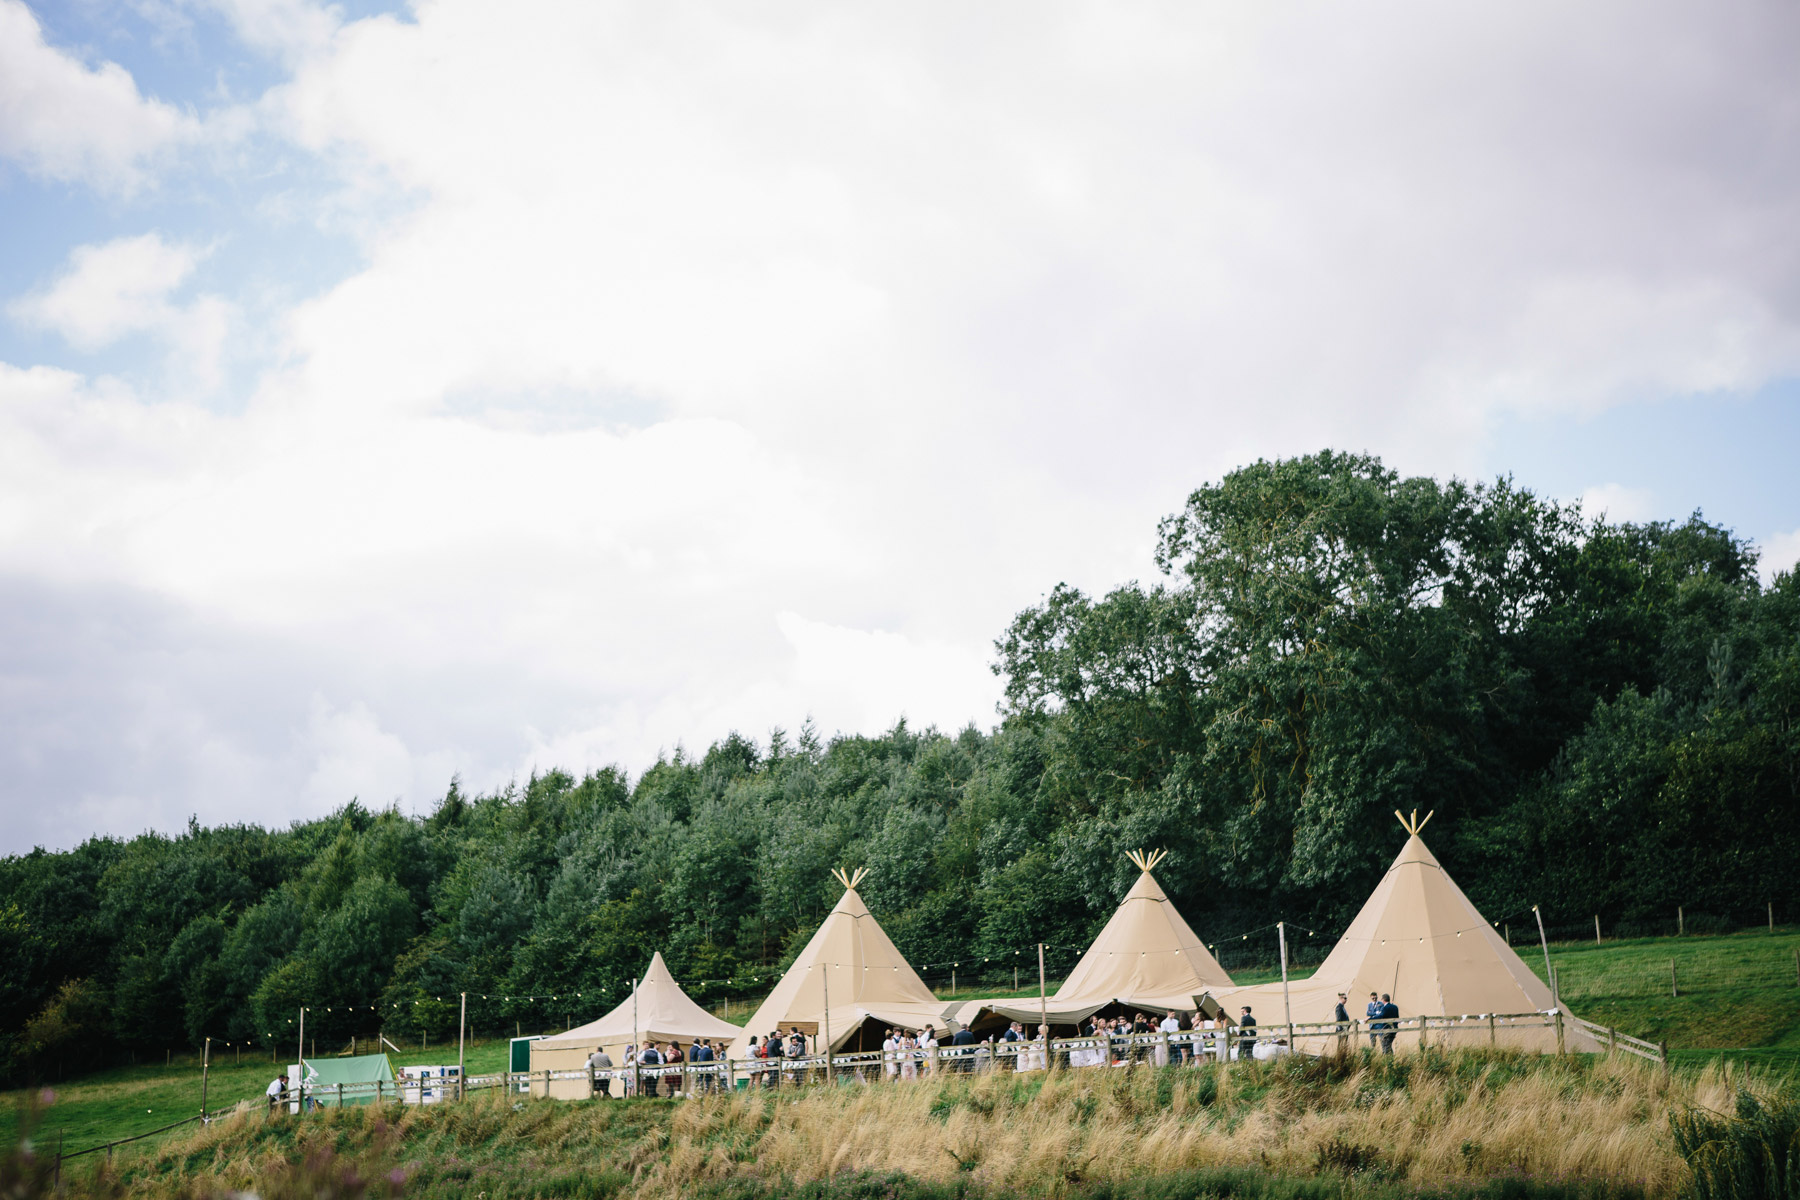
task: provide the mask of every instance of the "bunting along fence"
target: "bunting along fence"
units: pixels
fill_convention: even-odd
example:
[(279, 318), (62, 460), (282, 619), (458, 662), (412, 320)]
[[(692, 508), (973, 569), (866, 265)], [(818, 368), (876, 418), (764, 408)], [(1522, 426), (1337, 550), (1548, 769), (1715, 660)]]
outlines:
[(810, 1052), (796, 1057), (732, 1059), (591, 1069), (511, 1072), (455, 1078), (299, 1086), (269, 1103), (290, 1112), (357, 1104), (454, 1102), (488, 1092), (565, 1099), (637, 1095), (691, 1095), (836, 1082), (876, 1082), (958, 1074), (1133, 1066), (1227, 1065), (1245, 1060), (1268, 1061), (1298, 1053), (1317, 1054), (1495, 1047), (1538, 1041), (1549, 1031), (1560, 1047), (1578, 1025), (1598, 1040), (1608, 1054), (1636, 1057), (1666, 1068), (1666, 1052), (1655, 1044), (1557, 1012), (1446, 1017), (1403, 1017), (1384, 1022), (1361, 1021), (1245, 1026), (1125, 1035), (1007, 1041), (850, 1053)]

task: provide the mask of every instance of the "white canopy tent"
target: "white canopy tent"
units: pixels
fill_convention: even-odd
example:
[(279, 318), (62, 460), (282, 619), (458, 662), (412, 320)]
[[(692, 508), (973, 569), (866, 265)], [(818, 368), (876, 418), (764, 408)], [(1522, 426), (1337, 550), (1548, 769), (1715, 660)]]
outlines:
[[(679, 1042), (685, 1047), (700, 1039), (710, 1039), (720, 1048), (743, 1032), (739, 1027), (712, 1015), (691, 999), (674, 979), (659, 951), (655, 953), (644, 975), (623, 1002), (598, 1019), (565, 1032), (531, 1042), (531, 1069), (561, 1071), (581, 1069), (595, 1049), (604, 1048), (617, 1066), (623, 1067), (625, 1047), (633, 1044)], [(558, 1098), (586, 1098), (586, 1081), (552, 1080), (551, 1094)]]

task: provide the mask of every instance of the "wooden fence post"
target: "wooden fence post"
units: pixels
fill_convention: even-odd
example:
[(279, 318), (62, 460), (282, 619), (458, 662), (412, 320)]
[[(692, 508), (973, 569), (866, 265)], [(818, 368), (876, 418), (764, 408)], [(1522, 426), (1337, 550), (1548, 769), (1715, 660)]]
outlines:
[(1596, 946), (1601, 945), (1601, 933), (1600, 920), (1597, 914), (1594, 917)]
[(1557, 1047), (1557, 1054), (1565, 1054), (1564, 1016), (1559, 1006), (1555, 1011), (1555, 1027)]
[(1666, 1075), (1669, 1069), (1668, 1050), (1666, 1041), (1659, 1043), (1661, 1063), (1662, 1070)]
[(1609, 1027), (1608, 1059), (1615, 1058), (1617, 1053), (1617, 1031), (1616, 1027)]
[[(1168, 1031), (1158, 1029), (1159, 1041), (1160, 1065), (1168, 1066), (1171, 1061), (1171, 1047)], [(1290, 1045), (1291, 1043), (1291, 1025), (1290, 1027)]]
[(1678, 905), (1678, 936), (1685, 936), (1685, 925), (1684, 908)]
[(1497, 1047), (1496, 1024), (1494, 1014), (1487, 1014), (1487, 1024), (1490, 1037), (1490, 1048)]
[(1672, 959), (1670, 961), (1672, 998), (1679, 998), (1679, 989), (1676, 960)]
[(551, 1070), (547, 1066), (544, 1071), (545, 1098), (549, 1099), (551, 1095)]
[(341, 1111), (344, 1106), (344, 1084), (340, 1082), (336, 1085), (337, 1099), (337, 1105)]
[(1420, 1046), (1422, 1052), (1428, 1047), (1428, 1032), (1429, 1016), (1420, 1015), (1420, 1033), (1421, 1035)]

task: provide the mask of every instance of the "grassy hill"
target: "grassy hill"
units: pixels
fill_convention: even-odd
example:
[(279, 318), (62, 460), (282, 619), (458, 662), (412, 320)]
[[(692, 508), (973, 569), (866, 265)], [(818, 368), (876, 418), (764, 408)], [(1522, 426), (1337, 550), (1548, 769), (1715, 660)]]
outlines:
[[(251, 1188), (263, 1195), (361, 1195), (342, 1179), (397, 1180), (409, 1197), (542, 1196), (759, 1200), (785, 1197), (994, 1200), (1022, 1196), (1139, 1200), (1207, 1195), (1248, 1200), (1422, 1200), (1659, 1200), (1677, 1193), (1687, 1170), (1669, 1137), (1668, 1112), (1729, 1109), (1747, 1081), (1716, 1066), (1669, 1076), (1640, 1061), (1474, 1051), (1340, 1061), (1307, 1059), (1233, 1066), (939, 1077), (916, 1084), (806, 1088), (686, 1100), (542, 1102), (488, 1094), (459, 1105), (322, 1111), (299, 1118), (249, 1111), (169, 1139), (118, 1164), (113, 1183), (135, 1197), (204, 1196)], [(1781, 1086), (1752, 1078), (1751, 1091), (1779, 1099)], [(100, 1166), (90, 1159), (71, 1177), (90, 1182)]]

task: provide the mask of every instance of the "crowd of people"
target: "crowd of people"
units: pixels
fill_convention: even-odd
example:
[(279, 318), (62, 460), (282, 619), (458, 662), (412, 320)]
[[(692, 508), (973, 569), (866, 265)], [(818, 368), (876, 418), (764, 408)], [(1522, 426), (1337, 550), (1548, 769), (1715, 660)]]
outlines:
[[(1197, 1064), (1220, 1060), (1271, 1060), (1294, 1053), (1286, 1038), (1259, 1037), (1253, 1009), (1245, 1004), (1234, 1021), (1171, 1010), (1159, 1020), (1143, 1012), (1088, 1019), (1079, 1029), (1093, 1044), (1068, 1050), (1069, 1067)], [(958, 1073), (997, 1069), (1022, 1071), (1043, 1070), (1047, 1065), (1048, 1026), (1039, 1023), (1033, 1035), (1021, 1021), (1012, 1021), (1003, 1031), (978, 1039), (966, 1025), (947, 1038), (929, 1023), (921, 1029), (886, 1028), (881, 1045), (881, 1078), (909, 1081), (939, 1070)], [(598, 1097), (610, 1098), (615, 1077), (622, 1085), (621, 1095), (676, 1096), (687, 1078), (694, 1093), (726, 1089), (725, 1075), (716, 1071), (682, 1071), (683, 1065), (704, 1066), (725, 1061), (728, 1048), (700, 1038), (685, 1049), (677, 1041), (628, 1046), (617, 1065), (603, 1046), (586, 1059)], [(749, 1038), (747, 1054), (736, 1066), (750, 1087), (774, 1088), (824, 1081), (825, 1071), (807, 1034), (796, 1025), (784, 1036), (779, 1030)], [(1364, 1013), (1371, 1050), (1391, 1056), (1401, 1013), (1388, 994), (1371, 993)], [(1354, 1025), (1347, 1010), (1347, 994), (1339, 992), (1334, 1012), (1340, 1053), (1347, 1051)], [(289, 1082), (285, 1072), (267, 1088), (271, 1108), (287, 1094)], [(868, 1079), (863, 1061), (847, 1066), (853, 1077)], [(1195, 1034), (1182, 1040), (1148, 1039), (1151, 1034)]]

